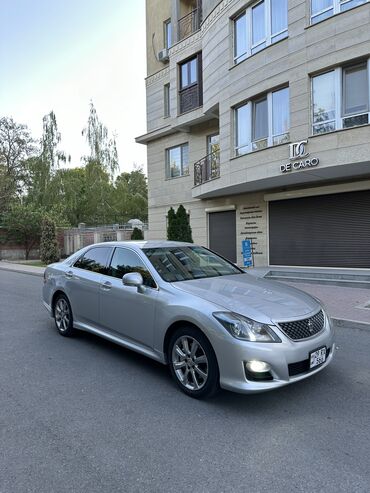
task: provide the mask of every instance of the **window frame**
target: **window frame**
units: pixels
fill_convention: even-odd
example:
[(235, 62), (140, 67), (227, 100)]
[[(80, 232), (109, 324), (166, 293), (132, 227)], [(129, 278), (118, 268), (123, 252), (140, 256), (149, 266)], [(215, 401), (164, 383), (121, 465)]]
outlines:
[[(172, 47), (172, 25), (171, 18), (167, 18), (163, 23), (164, 35), (164, 48), (168, 50)], [(170, 38), (169, 35), (168, 28), (170, 27)]]
[[(347, 12), (347, 11), (360, 6), (364, 4), (369, 3), (370, 0), (364, 0), (361, 4), (355, 5), (344, 10), (342, 10), (342, 6), (348, 4), (353, 0), (332, 0), (332, 6), (326, 8), (313, 14), (312, 4), (312, 0), (310, 0), (310, 25), (314, 25), (330, 18), (337, 14)], [(332, 9), (333, 13), (327, 17), (314, 21), (314, 18), (320, 16), (325, 13), (330, 11)]]
[[(235, 158), (249, 153), (287, 143), (290, 141), (290, 96), (289, 85), (284, 85), (269, 91), (236, 106), (232, 108), (233, 112), (234, 136), (233, 143), (234, 149), (233, 154)], [(288, 88), (288, 124), (289, 128), (287, 132), (282, 134), (273, 134), (273, 94)], [(255, 104), (265, 99), (267, 100), (267, 119), (268, 133), (267, 137), (256, 140), (253, 139), (254, 133), (254, 124)], [(247, 143), (240, 145), (237, 140), (238, 138), (238, 110), (246, 106), (246, 123)], [(274, 138), (285, 135), (287, 136), (286, 142), (282, 142), (274, 143)], [(267, 140), (265, 147), (258, 147), (257, 143)], [(240, 152), (240, 149), (245, 149), (245, 152)]]
[[(197, 53), (196, 55), (191, 57), (184, 61), (179, 63), (180, 80), (179, 89), (180, 94), (181, 92), (186, 90), (193, 86), (198, 85), (199, 85), (199, 62), (198, 60), (199, 56)], [(196, 63), (196, 71), (195, 69), (196, 76), (196, 80), (195, 82), (191, 82), (184, 86), (183, 85), (183, 72), (182, 70), (183, 66), (187, 65), (187, 78), (189, 82), (191, 79), (191, 64), (194, 60)]]
[[(349, 130), (358, 127), (366, 126), (370, 124), (370, 58), (363, 60), (358, 60), (352, 63), (348, 63), (344, 65), (312, 75), (310, 84), (311, 90), (311, 106), (310, 110), (311, 120), (311, 136), (323, 135), (341, 130)], [(367, 68), (366, 72), (367, 78), (368, 90), (367, 94), (368, 98), (368, 110), (363, 112), (345, 115), (344, 114), (344, 70), (357, 67), (366, 64)], [(313, 86), (315, 77), (318, 77), (326, 74), (333, 71), (334, 75), (335, 107), (335, 118), (327, 120), (324, 122), (314, 123), (314, 109)], [(367, 123), (349, 126), (344, 126), (344, 121), (350, 118), (358, 117), (367, 115)], [(334, 122), (335, 128), (326, 132), (314, 132), (315, 127), (326, 122), (329, 123)]]
[[(288, 27), (288, 21), (285, 29), (275, 33), (272, 32), (272, 11), (271, 4), (273, 0), (257, 0), (246, 8), (240, 11), (234, 16), (231, 19), (232, 23), (233, 41), (233, 65), (237, 65), (246, 59), (256, 54), (260, 51), (288, 37), (289, 36)], [(264, 27), (265, 35), (264, 39), (256, 44), (253, 44), (253, 9), (263, 3), (265, 9), (264, 16)], [(237, 55), (237, 37), (236, 22), (245, 15), (246, 29), (246, 51), (241, 54)]]
[(168, 83), (164, 85), (164, 116), (162, 117), (166, 118), (170, 117), (171, 113), (170, 94), (170, 83)]
[(83, 253), (76, 258), (70, 266), (74, 268), (76, 268), (80, 270), (90, 272), (99, 275), (107, 275), (106, 273), (102, 273), (94, 271), (89, 269), (85, 269), (76, 265), (83, 257), (93, 250), (103, 249), (107, 249), (108, 251), (106, 260), (104, 268), (107, 270), (111, 260), (113, 254), (114, 248), (115, 247), (102, 245), (96, 247), (93, 243), (90, 247), (90, 248), (86, 249)]
[[(166, 180), (170, 180), (190, 176), (189, 149), (189, 142), (184, 142), (186, 143), (179, 144), (165, 149), (165, 176)], [(180, 170), (180, 174), (177, 176), (170, 176), (170, 165), (169, 158), (171, 149), (181, 148), (180, 154), (181, 158)], [(183, 150), (187, 146), (188, 161), (187, 166), (187, 171), (188, 172), (184, 173)]]

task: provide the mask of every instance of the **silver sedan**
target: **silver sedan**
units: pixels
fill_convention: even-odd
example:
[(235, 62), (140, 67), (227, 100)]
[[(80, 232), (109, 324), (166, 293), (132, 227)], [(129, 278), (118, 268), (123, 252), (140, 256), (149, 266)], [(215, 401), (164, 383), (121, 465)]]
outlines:
[(53, 318), (57, 329), (62, 336), (73, 336), (77, 330), (88, 331), (168, 365), (175, 382), (188, 395), (199, 398), (212, 395), (220, 388), (243, 393), (258, 392), (274, 389), (304, 379), (320, 371), (329, 364), (333, 357), (335, 348), (333, 330), (328, 316), (318, 300), (296, 289), (274, 282), (255, 278), (206, 248), (187, 243), (160, 241), (114, 242), (91, 245), (79, 251), (62, 262), (50, 265), (44, 273), (43, 302)]

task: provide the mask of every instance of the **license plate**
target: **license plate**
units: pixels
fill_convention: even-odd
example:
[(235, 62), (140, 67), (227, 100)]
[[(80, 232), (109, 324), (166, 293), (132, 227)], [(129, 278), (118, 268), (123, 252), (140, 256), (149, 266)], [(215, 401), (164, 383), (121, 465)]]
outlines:
[(324, 363), (326, 359), (326, 347), (322, 347), (310, 353), (310, 369), (315, 368), (315, 367)]

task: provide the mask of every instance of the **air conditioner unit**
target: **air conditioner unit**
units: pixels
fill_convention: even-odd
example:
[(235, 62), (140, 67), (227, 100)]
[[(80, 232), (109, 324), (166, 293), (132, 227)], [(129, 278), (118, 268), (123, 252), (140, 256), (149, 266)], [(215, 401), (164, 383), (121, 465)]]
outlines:
[(169, 55), (168, 50), (169, 49), (165, 48), (158, 52), (158, 60), (164, 63), (168, 61), (169, 59)]

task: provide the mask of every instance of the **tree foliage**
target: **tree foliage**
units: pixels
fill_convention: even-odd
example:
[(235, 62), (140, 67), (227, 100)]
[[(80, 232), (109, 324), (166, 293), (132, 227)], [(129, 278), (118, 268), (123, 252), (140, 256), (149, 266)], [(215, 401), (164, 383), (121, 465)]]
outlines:
[(24, 165), (25, 160), (32, 156), (36, 152), (35, 142), (31, 135), (26, 125), (16, 123), (12, 118), (2, 117), (0, 121), (0, 214), (8, 209), (13, 201), (22, 194), (25, 184), (28, 179), (27, 169)]
[(57, 242), (55, 222), (49, 217), (45, 216), (42, 222), (41, 232), (40, 251), (40, 258), (44, 264), (50, 264), (59, 261), (60, 257), (58, 244)]
[(63, 167), (69, 160), (60, 148), (61, 136), (53, 110), (43, 117), (43, 135), (38, 142), (33, 139), (26, 125), (16, 123), (12, 118), (0, 118), (0, 224), (9, 228), (9, 239), (25, 244), (28, 256), (30, 249), (40, 240), (41, 218), (47, 213), (58, 226), (77, 226), (81, 221), (91, 226), (114, 223), (124, 223), (134, 217), (147, 222), (147, 180), (142, 168), (135, 166), (132, 172), (124, 172), (116, 176), (119, 167), (115, 136), (111, 136), (99, 118), (92, 102), (88, 121), (83, 133), (89, 145), (90, 153), (83, 158), (83, 164), (77, 167)]
[(12, 206), (3, 216), (3, 225), (5, 229), (7, 237), (7, 240), (24, 246), (25, 250), (25, 257), (27, 261), (31, 250), (36, 247), (39, 241), (41, 232), (42, 211), (39, 210), (30, 205), (25, 205), (20, 203)]
[(189, 219), (185, 209), (182, 204), (177, 208), (177, 212), (171, 207), (168, 213), (167, 240), (180, 241), (193, 243), (192, 235), (192, 231), (189, 223)]
[(100, 121), (95, 107), (92, 101), (90, 103), (90, 110), (87, 125), (82, 131), (82, 135), (85, 136), (90, 149), (90, 155), (84, 159), (88, 162), (92, 161), (99, 164), (112, 178), (119, 167), (118, 160), (118, 156), (116, 144), (116, 138), (114, 134), (111, 138), (110, 136), (107, 127)]
[(134, 227), (131, 237), (131, 240), (143, 240), (144, 238), (142, 230), (136, 227)]

